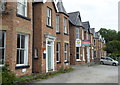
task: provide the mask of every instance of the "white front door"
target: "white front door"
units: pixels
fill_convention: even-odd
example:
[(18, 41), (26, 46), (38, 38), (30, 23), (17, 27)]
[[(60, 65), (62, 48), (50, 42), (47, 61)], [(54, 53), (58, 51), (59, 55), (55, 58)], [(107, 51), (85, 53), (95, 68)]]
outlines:
[(87, 61), (89, 64), (90, 60), (90, 50), (88, 46), (87, 48)]
[(49, 39), (45, 40), (47, 41), (46, 44), (46, 49), (47, 47), (46, 52), (46, 72), (53, 71), (54, 71), (54, 41)]

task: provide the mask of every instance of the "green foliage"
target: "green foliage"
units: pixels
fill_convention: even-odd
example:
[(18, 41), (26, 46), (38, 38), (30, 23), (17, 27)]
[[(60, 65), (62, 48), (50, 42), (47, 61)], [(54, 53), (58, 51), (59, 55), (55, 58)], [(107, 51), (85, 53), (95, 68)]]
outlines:
[(104, 50), (107, 51), (107, 53), (118, 54), (120, 54), (120, 31), (118, 32), (114, 30), (103, 28), (102, 28), (98, 31), (102, 36), (102, 38), (103, 36), (106, 42), (106, 48), (105, 46)]
[(108, 56), (116, 60), (118, 60), (118, 57), (120, 57), (120, 54), (112, 54), (108, 55)]
[(108, 29), (108, 30), (104, 28), (102, 28), (98, 31), (102, 36), (103, 37), (104, 37), (106, 41), (107, 42), (115, 40), (117, 40), (117, 35), (118, 35), (116, 31), (114, 30)]
[(111, 41), (106, 44), (105, 52), (106, 51), (109, 53), (116, 53), (116, 54), (120, 53), (120, 41), (114, 40), (115, 41)]
[(120, 31), (119, 31), (117, 36), (117, 40), (120, 41)]
[(16, 79), (15, 75), (8, 69), (8, 65), (6, 65), (2, 67), (2, 85), (13, 85), (15, 83)]

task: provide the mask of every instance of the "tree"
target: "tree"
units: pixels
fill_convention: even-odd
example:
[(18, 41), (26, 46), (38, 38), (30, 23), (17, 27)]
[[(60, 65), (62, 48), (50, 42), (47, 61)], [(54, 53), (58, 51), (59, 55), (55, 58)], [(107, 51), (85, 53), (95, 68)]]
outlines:
[(110, 41), (117, 40), (117, 35), (118, 35), (116, 31), (114, 30), (109, 29), (107, 30), (106, 28), (102, 28), (98, 31), (102, 36), (103, 38), (104, 36), (106, 43)]
[(111, 41), (106, 44), (105, 52), (106, 51), (109, 53), (114, 53), (119, 54), (120, 52), (120, 41), (114, 40), (115, 41)]
[(120, 31), (119, 31), (117, 36), (117, 40), (120, 41)]

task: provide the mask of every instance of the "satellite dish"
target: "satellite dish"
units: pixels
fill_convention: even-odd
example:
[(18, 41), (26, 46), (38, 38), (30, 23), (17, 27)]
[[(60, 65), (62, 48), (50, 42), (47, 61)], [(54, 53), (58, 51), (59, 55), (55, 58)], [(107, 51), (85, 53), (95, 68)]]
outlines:
[(1, 0), (0, 3), (0, 13), (3, 13), (5, 11), (6, 7), (6, 0)]

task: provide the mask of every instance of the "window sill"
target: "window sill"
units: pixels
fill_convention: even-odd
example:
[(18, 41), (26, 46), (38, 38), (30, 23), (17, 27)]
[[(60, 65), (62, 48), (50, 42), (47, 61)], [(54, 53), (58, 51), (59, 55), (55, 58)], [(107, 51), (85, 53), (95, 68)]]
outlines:
[(56, 34), (62, 34), (60, 32), (56, 32)]
[(64, 63), (69, 63), (69, 61), (64, 61)]
[(53, 27), (52, 26), (46, 25), (47, 27), (53, 29)]
[(68, 33), (64, 33), (64, 35), (70, 35)]
[(27, 68), (31, 67), (29, 65), (25, 65), (23, 66), (16, 66), (15, 69), (20, 69)]
[(79, 59), (75, 61), (79, 62), (82, 60)]
[(57, 62), (57, 64), (61, 64), (61, 62)]
[(18, 14), (16, 14), (16, 16), (27, 20), (30, 21), (31, 21), (31, 19), (22, 15)]

